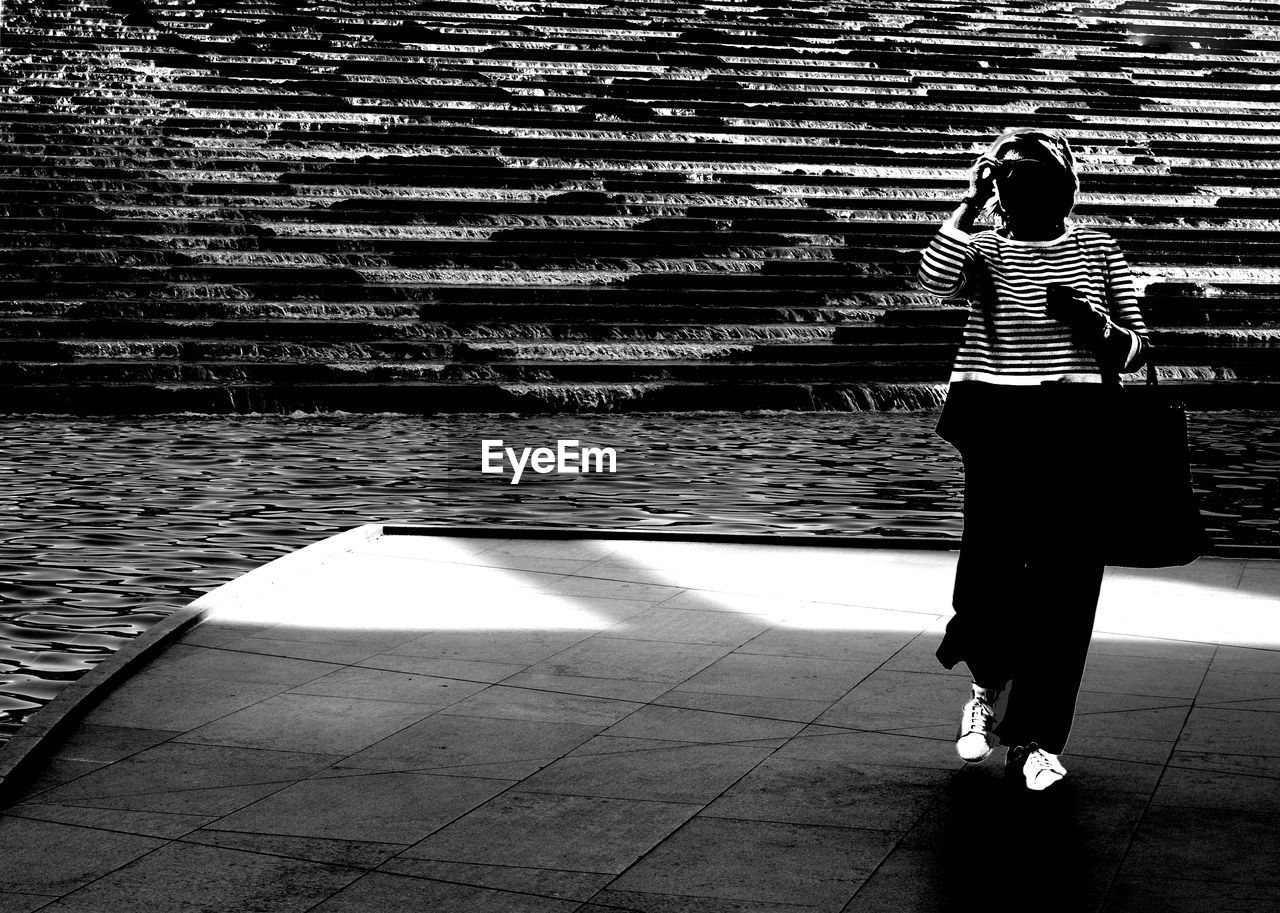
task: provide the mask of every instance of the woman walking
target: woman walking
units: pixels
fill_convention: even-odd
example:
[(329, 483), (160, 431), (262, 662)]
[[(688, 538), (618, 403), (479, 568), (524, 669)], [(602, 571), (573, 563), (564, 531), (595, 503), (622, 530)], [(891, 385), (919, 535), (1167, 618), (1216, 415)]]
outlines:
[[(964, 526), (953, 592), (953, 614), (936, 655), (946, 669), (964, 660), (973, 678), (971, 699), (964, 704), (957, 739), (959, 757), (972, 764), (987, 758), (997, 740), (1007, 747), (1005, 775), (1020, 776), (1030, 790), (1044, 790), (1067, 775), (1060, 760), (1072, 723), (1105, 565), (1097, 541), (1104, 475), (1126, 470), (1107, 449), (1103, 416), (1105, 384), (1145, 364), (1150, 349), (1128, 266), (1116, 242), (1106, 233), (1074, 225), (1069, 219), (1079, 185), (1068, 141), (1055, 132), (1018, 128), (999, 136), (970, 169), (970, 189), (924, 250), (917, 275), (922, 289), (942, 298), (968, 297), (971, 305), (937, 433), (960, 451), (965, 471)], [(984, 209), (993, 218), (994, 229), (978, 231), (972, 226)], [(1003, 718), (996, 724), (996, 700), (1008, 688)]]

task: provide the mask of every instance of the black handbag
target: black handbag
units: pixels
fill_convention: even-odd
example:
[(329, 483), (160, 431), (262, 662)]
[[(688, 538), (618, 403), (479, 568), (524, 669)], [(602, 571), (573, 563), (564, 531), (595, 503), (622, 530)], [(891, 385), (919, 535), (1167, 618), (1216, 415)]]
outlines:
[(1124, 386), (1115, 374), (1108, 384), (1106, 417), (1113, 469), (1108, 470), (1101, 531), (1104, 561), (1106, 565), (1150, 568), (1186, 565), (1209, 552), (1209, 542), (1191, 477), (1185, 406), (1158, 385), (1154, 363), (1148, 361), (1145, 384)]

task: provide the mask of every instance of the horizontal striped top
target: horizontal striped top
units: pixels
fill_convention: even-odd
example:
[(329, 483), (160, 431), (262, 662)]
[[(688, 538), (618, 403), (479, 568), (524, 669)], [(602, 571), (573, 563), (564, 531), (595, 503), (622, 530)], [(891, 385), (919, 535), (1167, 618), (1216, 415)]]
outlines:
[[(990, 230), (968, 233), (945, 221), (922, 254), (917, 276), (922, 289), (944, 299), (968, 297), (974, 300), (949, 380), (1025, 385), (1055, 382), (1102, 382), (1101, 353), (1122, 373), (1136, 370), (1147, 360), (1148, 339), (1129, 267), (1115, 240), (1103, 232), (1069, 225), (1063, 235), (1047, 241), (1025, 241), (1006, 238)], [(1045, 312), (1046, 290), (1050, 284), (1068, 285), (1084, 292), (1091, 303), (1104, 304), (1112, 320), (1112, 331), (1102, 351)]]

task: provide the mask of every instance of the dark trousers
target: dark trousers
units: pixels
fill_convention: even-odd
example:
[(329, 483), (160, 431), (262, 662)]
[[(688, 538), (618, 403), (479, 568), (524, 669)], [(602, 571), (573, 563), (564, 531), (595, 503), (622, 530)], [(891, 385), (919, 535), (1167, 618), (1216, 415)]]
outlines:
[(1109, 462), (1097, 432), (1098, 386), (1081, 384), (1003, 388), (985, 384), (955, 384), (938, 430), (960, 450), (965, 470), (964, 527), (953, 595), (953, 614), (937, 656), (947, 669), (964, 660), (979, 686), (1009, 688), (1006, 711), (995, 731), (1003, 745), (1036, 743), (1054, 754), (1066, 747), (1088, 650), (1104, 567), (1095, 543), (1100, 479)]

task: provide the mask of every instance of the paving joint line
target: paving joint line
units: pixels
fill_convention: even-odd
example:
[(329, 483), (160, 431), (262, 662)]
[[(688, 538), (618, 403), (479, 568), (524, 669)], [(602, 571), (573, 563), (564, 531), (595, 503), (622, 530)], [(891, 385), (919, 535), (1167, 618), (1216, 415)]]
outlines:
[(1124, 850), (1111, 876), (1102, 892), (1099, 907), (1104, 906), (1111, 895), (1129, 857), (1137, 836), (1149, 812), (1154, 805), (1155, 796), (1163, 782), (1170, 765), (1170, 761), (1191, 716), (1195, 709), (1195, 699), (1199, 694), (1221, 647), (1215, 649), (1209, 661), (1206, 665), (1191, 706), (1189, 707), (1176, 737), (1172, 740), (1174, 748), (1169, 752), (1138, 816), (1137, 823), (1126, 839)]

